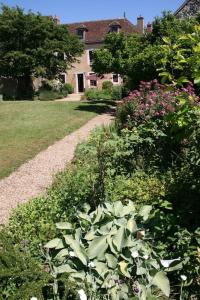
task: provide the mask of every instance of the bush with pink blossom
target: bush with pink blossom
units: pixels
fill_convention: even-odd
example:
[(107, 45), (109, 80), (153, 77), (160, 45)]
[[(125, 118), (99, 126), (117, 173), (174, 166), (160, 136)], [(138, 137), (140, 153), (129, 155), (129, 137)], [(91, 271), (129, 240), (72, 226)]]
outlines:
[(195, 94), (194, 88), (191, 84), (184, 88), (177, 89), (175, 90), (166, 86), (161, 84), (155, 79), (149, 82), (141, 82), (138, 90), (133, 91), (118, 105), (117, 114), (117, 123), (120, 128), (131, 128), (150, 121), (165, 120), (166, 122), (166, 116), (170, 115), (175, 114), (181, 109), (186, 106), (191, 107), (198, 104), (199, 98)]

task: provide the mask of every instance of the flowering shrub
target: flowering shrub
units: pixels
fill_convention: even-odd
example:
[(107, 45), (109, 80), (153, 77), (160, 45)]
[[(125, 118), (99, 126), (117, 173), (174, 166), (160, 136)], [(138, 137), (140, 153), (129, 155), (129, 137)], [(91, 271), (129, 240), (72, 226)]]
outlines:
[(139, 90), (135, 90), (130, 93), (118, 107), (117, 114), (117, 121), (120, 127), (128, 127), (128, 128), (139, 125), (150, 120), (162, 119), (167, 115), (175, 112), (184, 104), (186, 100), (191, 105), (195, 103), (199, 100), (195, 94), (194, 89), (192, 85), (190, 85), (186, 88), (180, 88), (175, 91), (171, 89), (166, 89), (166, 86), (159, 84), (156, 79), (149, 82), (140, 82)]

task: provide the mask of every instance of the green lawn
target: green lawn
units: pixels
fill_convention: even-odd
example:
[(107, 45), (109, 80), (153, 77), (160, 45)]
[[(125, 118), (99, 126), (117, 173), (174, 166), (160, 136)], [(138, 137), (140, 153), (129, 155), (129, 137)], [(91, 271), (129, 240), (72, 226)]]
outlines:
[(0, 102), (0, 179), (8, 175), (15, 170), (22, 164), (29, 159), (33, 157), (42, 150), (68, 134), (79, 128), (89, 120), (105, 109), (108, 105), (83, 102), (41, 102), (37, 101), (33, 102), (23, 101), (18, 101), (16, 102)]

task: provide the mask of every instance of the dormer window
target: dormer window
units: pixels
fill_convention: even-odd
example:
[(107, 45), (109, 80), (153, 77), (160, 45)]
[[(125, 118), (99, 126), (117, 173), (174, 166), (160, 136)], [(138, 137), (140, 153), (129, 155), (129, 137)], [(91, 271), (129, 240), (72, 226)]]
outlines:
[(85, 40), (85, 34), (87, 30), (86, 26), (84, 25), (82, 25), (78, 28), (77, 28), (76, 32), (78, 37), (82, 40)]
[(118, 33), (120, 31), (121, 27), (120, 23), (115, 21), (113, 22), (109, 25), (109, 30), (110, 28), (109, 32), (113, 32)]

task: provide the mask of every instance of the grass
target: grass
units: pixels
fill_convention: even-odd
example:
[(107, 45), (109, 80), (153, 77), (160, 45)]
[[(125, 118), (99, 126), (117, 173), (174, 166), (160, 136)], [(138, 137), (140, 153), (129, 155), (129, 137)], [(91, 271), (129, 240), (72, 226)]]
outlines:
[(36, 101), (32, 102), (26, 101), (17, 101), (15, 102), (0, 102), (0, 178), (7, 176), (25, 162), (30, 159), (56, 141), (62, 138), (68, 134), (79, 128), (89, 120), (105, 110), (109, 106), (103, 103), (73, 102), (42, 102)]

